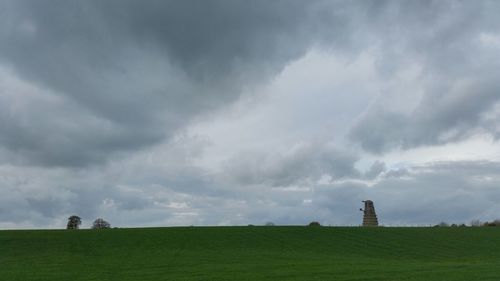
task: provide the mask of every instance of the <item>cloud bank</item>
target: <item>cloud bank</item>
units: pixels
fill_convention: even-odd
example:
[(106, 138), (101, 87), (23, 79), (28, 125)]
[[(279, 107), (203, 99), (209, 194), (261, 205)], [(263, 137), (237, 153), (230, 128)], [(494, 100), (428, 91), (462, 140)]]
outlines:
[(78, 214), (88, 221), (102, 216), (115, 225), (132, 226), (257, 224), (272, 221), (282, 224), (304, 224), (314, 220), (333, 225), (358, 225), (360, 200), (374, 199), (381, 222), (390, 225), (427, 225), (443, 220), (466, 222), (472, 219), (495, 219), (500, 155), (500, 98), (498, 77), (500, 41), (499, 4), (495, 1), (428, 1), (410, 2), (388, 1), (223, 1), (4, 1), (0, 1), (0, 191), (0, 228), (63, 228), (68, 215)]

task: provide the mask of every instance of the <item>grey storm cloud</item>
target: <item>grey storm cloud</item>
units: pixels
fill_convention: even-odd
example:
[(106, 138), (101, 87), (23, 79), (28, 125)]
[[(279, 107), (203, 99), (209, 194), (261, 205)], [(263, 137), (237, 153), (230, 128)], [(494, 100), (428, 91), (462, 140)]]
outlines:
[(386, 171), (386, 164), (383, 162), (379, 161), (375, 161), (371, 166), (369, 170), (364, 173), (364, 176), (369, 179), (373, 179), (380, 175), (382, 173)]
[[(303, 55), (310, 46), (327, 39), (328, 34), (343, 27), (343, 18), (323, 11), (321, 1), (95, 1), (2, 1), (0, 10), (0, 62), (12, 86), (1, 91), (10, 91), (19, 84), (26, 84), (23, 90), (15, 96), (2, 95), (1, 132), (0, 144), (6, 150), (5, 155), (21, 163), (62, 166), (80, 166), (105, 160), (116, 152), (131, 151), (152, 145), (168, 137), (195, 117), (233, 101), (241, 94), (241, 88), (271, 78), (290, 61)], [(17, 99), (25, 99), (18, 109), (11, 107)], [(47, 98), (39, 97), (41, 91)]]
[[(485, 72), (498, 68), (497, 63), (478, 41), (479, 35), (498, 32), (494, 1), (467, 2), (451, 1), (424, 1), (420, 2), (376, 1), (353, 3), (338, 1), (149, 1), (2, 1), (0, 15), (0, 63), (10, 86), (1, 91), (15, 91), (18, 84), (26, 85), (16, 96), (2, 95), (0, 131), (3, 158), (16, 163), (59, 166), (80, 166), (103, 161), (119, 152), (132, 151), (154, 145), (171, 136), (195, 118), (236, 100), (245, 88), (270, 80), (289, 63), (305, 54), (312, 47), (317, 46), (343, 54), (354, 54), (378, 45), (379, 70), (388, 77), (411, 61), (418, 61), (427, 75), (425, 82), (429, 85), (421, 106), (414, 113), (394, 113), (375, 109), (369, 112), (352, 131), (350, 138), (370, 151), (381, 151), (395, 146), (410, 147), (441, 142), (443, 133), (451, 132), (451, 140), (458, 139), (477, 125), (476, 119), (486, 106), (497, 100), (495, 74), (479, 79)], [(434, 102), (454, 94), (453, 86), (468, 76), (475, 84), (461, 103)], [(459, 120), (454, 120), (454, 112), (467, 111)], [(12, 106), (19, 98), (25, 101), (16, 108)], [(478, 95), (473, 107), (467, 100)], [(381, 128), (374, 133), (372, 127)]]
[(304, 143), (294, 147), (285, 153), (275, 153), (261, 154), (253, 152), (240, 153), (226, 162), (224, 172), (231, 182), (237, 182), (238, 184), (253, 185), (288, 186), (298, 184), (302, 184), (309, 181), (317, 181), (323, 176), (328, 176), (337, 179), (359, 177), (359, 171), (355, 169), (354, 164), (358, 160), (358, 156), (353, 152), (337, 148), (333, 144), (327, 143)]
[(496, 106), (500, 101), (499, 83), (497, 77), (498, 72), (483, 74), (471, 73), (469, 77), (455, 81), (436, 90), (428, 91), (416, 109), (408, 113), (392, 112), (379, 107), (373, 108), (365, 114), (351, 130), (349, 137), (353, 140), (358, 141), (366, 150), (379, 153), (396, 148), (408, 149), (426, 145), (440, 145), (464, 139), (475, 133), (486, 133), (498, 138), (498, 130), (494, 127), (499, 125), (497, 121), (484, 117), (489, 114), (496, 114)]
[[(495, 109), (500, 102), (498, 71), (500, 67), (498, 52), (500, 25), (496, 15), (500, 8), (496, 1), (463, 2), (459, 1), (419, 1), (408, 5), (404, 4), (387, 6), (380, 10), (377, 25), (387, 24), (387, 15), (393, 15), (392, 19), (402, 24), (384, 28), (386, 32), (380, 43), (383, 49), (381, 53), (381, 70), (386, 70), (387, 79), (394, 78), (395, 70), (404, 71), (415, 65), (419, 66), (417, 77), (418, 84), (408, 84), (402, 89), (397, 89), (400, 93), (383, 93), (373, 106), (361, 117), (351, 130), (349, 139), (358, 143), (365, 149), (371, 152), (381, 153), (398, 148), (407, 149), (429, 145), (440, 145), (465, 139), (476, 133), (486, 133), (498, 139), (498, 121), (485, 120), (484, 115), (498, 114)], [(385, 105), (396, 97), (415, 90), (414, 87), (421, 87), (420, 101), (413, 109), (399, 108), (389, 108)], [(417, 10), (407, 9), (414, 4)]]
[[(495, 219), (498, 212), (498, 161), (457, 161), (429, 163), (426, 159), (408, 163), (398, 158), (392, 160), (384, 153), (396, 149), (406, 150), (423, 146), (445, 146), (477, 134), (491, 136), (496, 141), (500, 136), (500, 102), (499, 85), (500, 53), (499, 1), (254, 1), (224, 0), (196, 1), (0, 0), (0, 209), (0, 227), (63, 227), (68, 215), (78, 214), (88, 221), (101, 216), (117, 226), (199, 225), (263, 223), (268, 220), (280, 224), (304, 224), (315, 219), (325, 224), (358, 224), (360, 200), (373, 199), (383, 224), (426, 224), (440, 221), (465, 222), (471, 219)], [(378, 161), (368, 152), (380, 154)]]
[(452, 162), (443, 162), (429, 163), (400, 170), (392, 170), (382, 173), (375, 182), (349, 181), (342, 181), (316, 187), (312, 203), (315, 207), (320, 209), (324, 208), (327, 215), (324, 219), (330, 218), (342, 223), (352, 223), (360, 220), (360, 215), (355, 212), (355, 207), (360, 205), (360, 201), (369, 198), (375, 202), (378, 215), (382, 224), (391, 225), (423, 225), (436, 224), (443, 220), (452, 223), (469, 223), (472, 219), (491, 220), (497, 219), (499, 208), (497, 202), (500, 196), (497, 187), (500, 181), (497, 172), (500, 167), (500, 163), (491, 161), (454, 161)]
[[(431, 223), (432, 219), (448, 221), (456, 223), (467, 223), (474, 219), (481, 219), (492, 220), (496, 219), (498, 211), (497, 201), (500, 195), (497, 188), (499, 177), (495, 174), (499, 167), (499, 162), (483, 161), (459, 161), (455, 162), (438, 162), (412, 168), (409, 174), (398, 179), (393, 177), (380, 183), (386, 191), (378, 194), (381, 203), (388, 206), (383, 215), (389, 220), (402, 222), (412, 220), (416, 223)], [(396, 204), (388, 204), (386, 198), (394, 198)], [(402, 193), (397, 193), (398, 189)]]

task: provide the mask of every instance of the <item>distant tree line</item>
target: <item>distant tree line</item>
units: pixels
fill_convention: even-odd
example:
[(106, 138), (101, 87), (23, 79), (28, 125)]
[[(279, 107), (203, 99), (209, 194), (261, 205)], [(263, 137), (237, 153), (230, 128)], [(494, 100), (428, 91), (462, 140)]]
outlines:
[[(306, 225), (312, 227), (318, 226), (321, 226), (321, 224), (317, 221), (313, 221)], [(275, 226), (275, 223), (271, 222), (267, 222), (263, 225), (266, 226)], [(254, 226), (256, 225), (250, 224), (247, 226)]]
[(500, 227), (500, 219), (496, 219), (496, 220), (489, 222), (485, 221), (487, 222), (483, 222), (479, 225), (481, 226), (498, 227)]
[[(67, 227), (66, 229), (70, 230), (75, 229), (79, 229), (80, 226), (82, 221), (80, 217), (76, 215), (73, 215), (68, 218)], [(94, 221), (92, 225), (92, 229), (106, 229), (111, 228), (111, 224), (103, 219), (99, 218)]]
[[(479, 220), (471, 220), (469, 227), (500, 227), (500, 219), (497, 219), (490, 222), (487, 221), (483, 222)], [(68, 218), (67, 227), (68, 230), (75, 229), (79, 229), (80, 225), (81, 225), (82, 221), (80, 217), (76, 215), (73, 215)], [(91, 227), (93, 229), (107, 229), (111, 228), (111, 224), (102, 218), (97, 218), (93, 223)], [(433, 226), (436, 227), (467, 227), (469, 226), (463, 223), (459, 224), (452, 223), (452, 224), (443, 221)], [(318, 227), (323, 226), (317, 221), (312, 221), (306, 225), (312, 227)], [(271, 222), (267, 222), (263, 225), (268, 226), (275, 226), (275, 223)], [(252, 223), (247, 226), (254, 226)]]
[[(489, 222), (488, 221), (484, 222), (483, 222), (479, 220), (473, 220), (470, 222), (470, 226), (473, 227), (500, 227), (500, 219), (496, 219), (496, 220)], [(434, 227), (467, 227), (467, 225), (462, 223), (463, 224), (450, 224), (446, 222), (441, 222), (438, 224), (434, 225)]]

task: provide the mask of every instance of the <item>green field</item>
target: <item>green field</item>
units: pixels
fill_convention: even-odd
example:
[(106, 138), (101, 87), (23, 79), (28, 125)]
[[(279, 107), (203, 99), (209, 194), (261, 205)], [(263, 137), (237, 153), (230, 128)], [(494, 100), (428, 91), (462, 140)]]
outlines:
[(102, 230), (76, 230), (0, 231), (0, 280), (12, 281), (45, 280), (215, 280), (396, 280), (448, 281), (455, 280), (473, 281), (482, 280), (500, 280), (500, 228), (363, 228), (321, 227), (177, 227), (171, 228), (116, 229)]

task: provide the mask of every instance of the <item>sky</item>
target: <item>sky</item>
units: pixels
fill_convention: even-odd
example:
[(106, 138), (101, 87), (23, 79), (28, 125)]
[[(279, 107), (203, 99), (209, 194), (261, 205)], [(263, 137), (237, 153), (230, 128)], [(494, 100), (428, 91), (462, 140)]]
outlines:
[(97, 218), (103, 218), (116, 227), (238, 225), (274, 223), (278, 225), (304, 225), (315, 220), (324, 225), (360, 225), (362, 200), (373, 199), (380, 223), (387, 226), (424, 226), (444, 222), (464, 224), (476, 219), (486, 221), (500, 218), (500, 1), (455, 1), (215, 0), (203, 1), (117, 0), (101, 1), (53, 0), (0, 0), (0, 229), (64, 228), (70, 215), (80, 215), (85, 229)]

